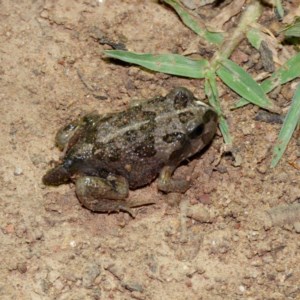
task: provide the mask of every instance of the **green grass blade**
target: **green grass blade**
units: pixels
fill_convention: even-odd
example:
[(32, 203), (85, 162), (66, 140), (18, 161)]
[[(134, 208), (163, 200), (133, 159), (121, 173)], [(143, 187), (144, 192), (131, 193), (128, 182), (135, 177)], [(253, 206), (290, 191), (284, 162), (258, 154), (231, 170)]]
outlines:
[(208, 98), (209, 102), (210, 105), (215, 109), (219, 116), (223, 114), (218, 93), (216, 79), (215, 74), (209, 72), (205, 80), (205, 93)]
[[(267, 93), (271, 91), (276, 87), (280, 85), (284, 84), (296, 78), (300, 77), (300, 52), (294, 56), (290, 59), (284, 64), (275, 72), (273, 73), (271, 77), (265, 80), (261, 83), (261, 87), (265, 93)], [(243, 106), (249, 103), (246, 99), (241, 99), (236, 103), (234, 108), (238, 108)]]
[(132, 52), (119, 50), (107, 50), (103, 52), (109, 57), (121, 60), (130, 63), (136, 64), (144, 67), (151, 70), (164, 73), (180, 76), (192, 78), (204, 78), (206, 70), (209, 65), (208, 60), (193, 60), (177, 54), (140, 54)]
[(222, 116), (220, 116), (219, 119), (219, 127), (221, 132), (224, 139), (225, 144), (231, 146), (233, 142), (233, 140), (230, 134), (229, 127), (227, 120)]
[(206, 78), (205, 85), (205, 92), (209, 100), (210, 105), (215, 108), (219, 116), (219, 126), (223, 137), (226, 144), (228, 145), (232, 145), (232, 138), (229, 131), (229, 127), (227, 122), (225, 118), (222, 116), (222, 112), (219, 99), (216, 81), (215, 75), (213, 74), (208, 74), (208, 77)]
[(249, 30), (248, 30), (246, 34), (247, 38), (250, 43), (255, 49), (259, 50), (261, 43), (263, 39), (261, 33), (258, 29), (253, 28)]
[(193, 17), (185, 11), (185, 9), (175, 0), (164, 0), (162, 1), (166, 3), (169, 5), (174, 9), (181, 19), (183, 23), (198, 35), (202, 37), (208, 41), (208, 42), (219, 45), (222, 43), (223, 39), (223, 35), (220, 33), (215, 32), (211, 32), (204, 28), (200, 27), (197, 21), (195, 21)]
[(284, 64), (275, 72), (273, 73), (271, 77), (263, 81), (261, 85), (264, 91), (267, 93), (274, 89), (276, 87), (281, 84), (284, 84), (300, 76), (300, 52), (294, 56), (290, 59)]
[(300, 37), (300, 19), (299, 17), (297, 18), (296, 19), (293, 24), (288, 26), (284, 31), (285, 36), (290, 37)]
[(263, 108), (273, 112), (277, 112), (281, 110), (269, 99), (268, 99), (260, 85), (243, 69), (232, 61), (227, 59), (222, 59), (220, 68), (217, 71), (217, 75), (221, 78), (224, 83), (237, 93), (250, 102)]
[(271, 163), (272, 168), (276, 166), (285, 151), (288, 144), (297, 125), (300, 117), (300, 84), (298, 84), (289, 110), (285, 118), (283, 125), (281, 129), (275, 146), (273, 151), (273, 155)]
[(284, 10), (282, 5), (281, 0), (275, 0), (275, 2), (276, 10), (281, 20), (284, 16)]

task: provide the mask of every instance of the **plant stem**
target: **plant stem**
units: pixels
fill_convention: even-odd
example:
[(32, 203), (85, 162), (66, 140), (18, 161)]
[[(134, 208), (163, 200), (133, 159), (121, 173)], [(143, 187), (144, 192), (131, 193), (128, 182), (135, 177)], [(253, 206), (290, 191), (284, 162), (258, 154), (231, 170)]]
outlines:
[(262, 13), (262, 6), (259, 0), (254, 0), (246, 7), (241, 18), (237, 27), (232, 30), (234, 31), (229, 32), (228, 37), (224, 41), (219, 50), (215, 54), (211, 62), (211, 65), (214, 70), (218, 67), (218, 62), (224, 58), (229, 58), (234, 50), (244, 38), (247, 31), (251, 24), (256, 23), (260, 17)]

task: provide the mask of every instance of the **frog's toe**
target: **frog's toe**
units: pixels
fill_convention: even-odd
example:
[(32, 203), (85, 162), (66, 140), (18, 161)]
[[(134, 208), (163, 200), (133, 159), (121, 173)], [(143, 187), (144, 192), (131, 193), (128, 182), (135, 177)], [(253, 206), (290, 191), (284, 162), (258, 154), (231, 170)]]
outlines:
[(123, 211), (129, 213), (134, 219), (135, 215), (135, 214), (125, 202), (125, 200), (102, 199), (95, 199), (88, 197), (85, 195), (81, 195), (76, 191), (77, 196), (81, 204), (86, 208), (94, 212), (104, 212), (108, 213), (115, 212)]
[(169, 179), (168, 181), (164, 181), (159, 179), (158, 184), (158, 189), (166, 193), (174, 192), (177, 193), (185, 193), (190, 187), (190, 182), (186, 180), (182, 179)]
[(190, 186), (190, 182), (186, 180), (182, 179), (176, 179), (172, 178), (172, 174), (174, 168), (170, 166), (165, 166), (161, 171), (158, 181), (158, 188), (159, 190), (167, 193), (172, 192), (178, 193), (182, 193), (186, 192), (189, 188)]

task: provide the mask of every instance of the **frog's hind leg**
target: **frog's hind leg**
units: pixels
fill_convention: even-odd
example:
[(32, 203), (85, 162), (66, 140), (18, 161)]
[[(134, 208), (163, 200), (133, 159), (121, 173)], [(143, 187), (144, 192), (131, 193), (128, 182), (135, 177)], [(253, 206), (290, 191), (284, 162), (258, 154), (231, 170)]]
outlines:
[(75, 184), (76, 186), (76, 193), (78, 198), (82, 205), (92, 211), (98, 212), (102, 212), (125, 211), (132, 215), (133, 214), (129, 207), (126, 203), (125, 199), (128, 195), (129, 190), (127, 180), (123, 177), (110, 175), (106, 178), (91, 176), (84, 176), (77, 179)]

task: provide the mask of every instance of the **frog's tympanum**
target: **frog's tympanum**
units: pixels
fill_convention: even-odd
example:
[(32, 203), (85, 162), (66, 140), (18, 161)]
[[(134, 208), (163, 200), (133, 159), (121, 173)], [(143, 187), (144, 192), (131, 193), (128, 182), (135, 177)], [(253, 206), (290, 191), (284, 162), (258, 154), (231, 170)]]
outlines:
[(183, 161), (199, 151), (211, 141), (216, 131), (217, 123), (217, 114), (212, 108), (198, 100), (187, 88), (176, 88), (164, 97), (157, 97), (140, 103), (124, 111), (102, 115), (91, 113), (71, 123), (59, 130), (56, 136), (56, 144), (65, 153), (62, 161), (55, 167), (47, 172), (43, 178), (44, 185), (58, 185), (69, 182), (75, 182), (77, 195), (82, 205), (93, 211), (102, 212), (107, 212), (123, 210), (130, 212), (130, 207), (132, 207), (126, 199), (129, 189), (135, 189), (147, 185), (158, 176), (158, 189), (164, 192), (185, 192), (189, 186), (188, 181), (172, 179), (172, 175), (176, 167)]

